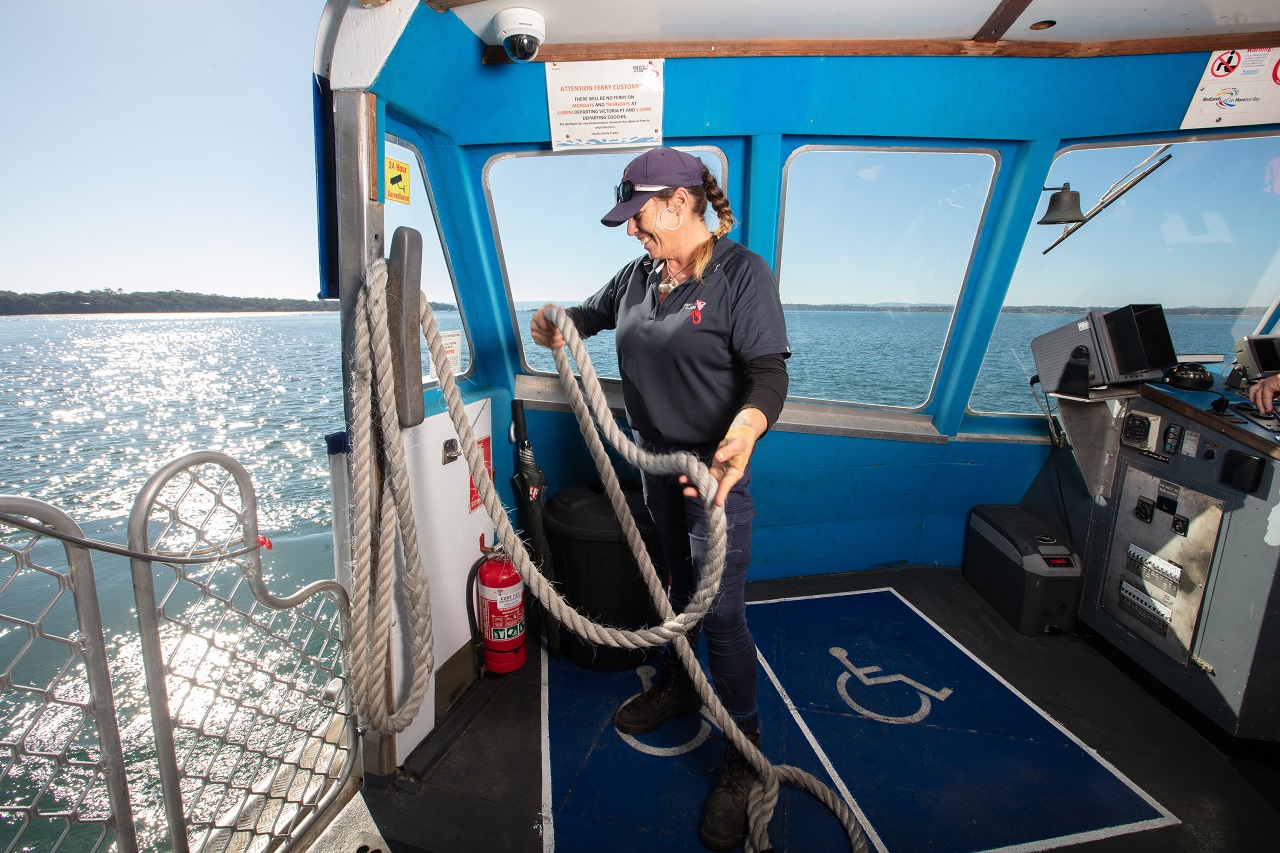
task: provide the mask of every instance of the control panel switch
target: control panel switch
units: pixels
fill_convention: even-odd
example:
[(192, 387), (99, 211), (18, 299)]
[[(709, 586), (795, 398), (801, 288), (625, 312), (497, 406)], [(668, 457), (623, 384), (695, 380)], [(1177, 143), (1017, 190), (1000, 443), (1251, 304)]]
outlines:
[(1151, 523), (1154, 516), (1155, 504), (1151, 499), (1144, 497), (1139, 497), (1135, 510), (1135, 514), (1142, 522)]

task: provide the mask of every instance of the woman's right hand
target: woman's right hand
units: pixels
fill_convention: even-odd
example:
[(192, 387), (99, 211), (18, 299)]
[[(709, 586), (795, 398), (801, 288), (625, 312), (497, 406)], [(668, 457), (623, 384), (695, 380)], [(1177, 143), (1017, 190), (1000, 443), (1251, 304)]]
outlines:
[(1250, 386), (1249, 391), (1250, 400), (1257, 409), (1264, 414), (1269, 413), (1273, 410), (1273, 402), (1280, 392), (1280, 375), (1274, 375), (1263, 379)]
[(545, 314), (546, 309), (551, 307), (551, 302), (534, 313), (530, 327), (532, 338), (538, 344), (554, 350), (563, 347), (566, 342), (558, 327), (549, 320)]

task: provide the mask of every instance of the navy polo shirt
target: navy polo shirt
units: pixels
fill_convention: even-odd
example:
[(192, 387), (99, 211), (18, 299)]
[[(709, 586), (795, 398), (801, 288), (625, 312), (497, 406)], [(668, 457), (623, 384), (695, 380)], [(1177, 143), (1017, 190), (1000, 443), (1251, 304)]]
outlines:
[(646, 439), (692, 448), (714, 447), (722, 438), (740, 408), (748, 386), (744, 365), (758, 356), (790, 353), (777, 283), (764, 259), (732, 240), (720, 239), (702, 279), (679, 285), (659, 305), (657, 288), (662, 276), (659, 265), (645, 255), (622, 268), (606, 286), (570, 312), (581, 335), (590, 336), (606, 329), (615, 329), (625, 408), (632, 427)]

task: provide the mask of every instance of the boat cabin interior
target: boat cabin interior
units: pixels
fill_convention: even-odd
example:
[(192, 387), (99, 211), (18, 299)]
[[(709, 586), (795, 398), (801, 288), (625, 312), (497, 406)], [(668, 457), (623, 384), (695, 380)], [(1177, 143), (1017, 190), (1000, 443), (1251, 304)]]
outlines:
[[(772, 849), (796, 851), (1153, 850), (1271, 850), (1280, 822), (1276, 759), (1280, 756), (1280, 429), (1247, 402), (1250, 384), (1280, 369), (1273, 333), (1280, 308), (1280, 7), (1264, 0), (991, 0), (863, 2), (704, 0), (329, 0), (320, 25), (314, 66), (321, 298), (340, 300), (350, 422), (373, 287), (383, 285), (418, 551), (430, 587), (434, 661), (418, 713), (398, 730), (362, 722), (361, 785), (321, 848), (407, 851), (698, 850), (699, 808), (714, 783), (724, 738), (708, 712), (640, 737), (618, 733), (611, 715), (653, 678), (655, 651), (587, 641), (534, 594), (548, 585), (527, 576), (525, 663), (512, 671), (473, 642), (470, 573), (501, 538), (473, 460), (481, 458), (503, 510), (572, 607), (614, 628), (641, 629), (655, 619), (551, 354), (529, 337), (535, 308), (580, 303), (643, 250), (623, 229), (600, 226), (627, 163), (645, 148), (672, 146), (699, 157), (724, 188), (736, 221), (728, 237), (763, 257), (777, 277), (791, 344), (788, 403), (752, 457), (755, 516), (747, 598), (760, 669), (761, 749), (768, 760), (812, 773), (857, 822), (857, 837), (812, 793), (784, 784), (767, 832)], [(405, 629), (383, 643), (389, 708), (405, 701), (420, 665)], [(611, 419), (626, 425), (612, 336), (586, 342)], [(335, 489), (335, 537), (355, 537), (356, 507), (377, 501), (359, 478)], [(622, 450), (610, 457), (624, 484), (639, 473)], [(448, 391), (455, 390), (469, 430), (459, 430)]]

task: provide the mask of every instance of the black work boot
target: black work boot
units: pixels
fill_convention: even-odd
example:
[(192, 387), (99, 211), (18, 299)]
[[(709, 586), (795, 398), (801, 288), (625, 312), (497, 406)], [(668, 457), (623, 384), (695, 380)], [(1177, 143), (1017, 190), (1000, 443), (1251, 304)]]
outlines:
[(621, 707), (615, 714), (615, 725), (619, 732), (630, 734), (644, 733), (655, 729), (670, 719), (699, 711), (703, 704), (691, 680), (678, 661), (666, 661), (660, 676), (650, 688)]
[[(707, 847), (716, 851), (729, 851), (739, 846), (743, 841), (748, 830), (747, 801), (749, 790), (755, 779), (755, 775), (746, 757), (730, 744), (725, 745), (725, 764), (719, 783), (707, 799), (699, 829), (700, 840)], [(749, 740), (758, 748), (760, 744), (760, 734), (748, 735)]]

